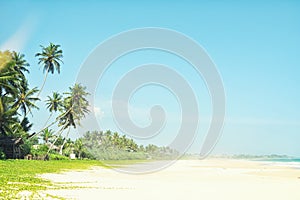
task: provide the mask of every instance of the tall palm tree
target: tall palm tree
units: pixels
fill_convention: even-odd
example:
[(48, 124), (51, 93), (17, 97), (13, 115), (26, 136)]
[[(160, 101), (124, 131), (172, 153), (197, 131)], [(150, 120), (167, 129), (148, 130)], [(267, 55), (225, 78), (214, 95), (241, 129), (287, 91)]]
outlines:
[(25, 56), (26, 55), (22, 54), (16, 52), (13, 52), (12, 55), (12, 60), (13, 60), (15, 65), (14, 66), (14, 70), (18, 73), (19, 73), (22, 79), (25, 79), (24, 71), (25, 72), (29, 73), (29, 71), (27, 67), (29, 67), (30, 66), (28, 62), (25, 60)]
[[(9, 94), (13, 95), (17, 93), (17, 88), (13, 86), (16, 85), (19, 80), (18, 81), (18, 76), (17, 72), (12, 68), (14, 67), (15, 63), (12, 57), (12, 53), (8, 51), (1, 52), (0, 50), (0, 94), (1, 96), (5, 96), (8, 94)], [(14, 82), (13, 84), (12, 86), (12, 82)]]
[(52, 98), (51, 96), (47, 96), (48, 99), (46, 101), (47, 109), (51, 112), (56, 112), (62, 108), (63, 107), (62, 96), (62, 95), (57, 92), (53, 92), (52, 94)]
[(72, 109), (75, 115), (75, 119), (78, 121), (85, 117), (86, 114), (89, 113), (89, 109), (88, 108), (89, 104), (87, 99), (86, 98), (89, 94), (90, 93), (86, 92), (86, 87), (81, 85), (81, 84), (76, 83), (74, 86), (69, 88), (70, 92), (69, 93), (65, 93), (69, 95), (66, 99), (72, 105)]
[(17, 109), (10, 106), (12, 102), (11, 99), (2, 97), (0, 99), (0, 136), (7, 135), (9, 135), (13, 133), (13, 125), (19, 123), (17, 116)]
[(15, 64), (14, 62), (12, 53), (9, 51), (0, 51), (0, 71), (1, 71), (7, 67), (10, 66), (14, 66)]
[(43, 83), (40, 90), (38, 97), (40, 93), (43, 89), (49, 72), (53, 74), (56, 70), (59, 74), (60, 72), (60, 67), (61, 63), (63, 63), (62, 59), (63, 57), (63, 52), (60, 48), (60, 45), (56, 45), (52, 43), (50, 43), (49, 46), (45, 47), (41, 45), (42, 51), (41, 53), (36, 53), (35, 56), (38, 57), (39, 62), (38, 63), (43, 65), (43, 70), (44, 74), (46, 72)]
[(24, 80), (22, 84), (20, 86), (19, 91), (16, 98), (17, 99), (13, 106), (17, 108), (17, 109), (21, 108), (20, 109), (24, 115), (24, 119), (26, 117), (27, 113), (28, 112), (32, 114), (32, 111), (30, 110), (34, 109), (32, 108), (39, 109), (34, 103), (40, 99), (34, 96), (38, 91), (38, 90), (36, 87), (32, 89), (29, 89), (28, 86), (27, 80)]
[(26, 116), (21, 122), (20, 124), (23, 130), (26, 132), (30, 131), (33, 125), (32, 122), (31, 124)]
[[(29, 89), (27, 80), (25, 76), (25, 72), (29, 72), (28, 67), (29, 65), (25, 59), (25, 55), (15, 52), (6, 51), (2, 52), (0, 50), (0, 135), (9, 135), (15, 137), (28, 137), (28, 132), (32, 126), (28, 119), (26, 115), (31, 112), (31, 108), (38, 108), (34, 103), (39, 99), (33, 96), (38, 92), (37, 88)], [(23, 120), (19, 119), (20, 112), (24, 113)]]
[(69, 88), (70, 92), (66, 93), (68, 95), (64, 100), (64, 113), (61, 115), (60, 120), (60, 125), (68, 125), (65, 127), (72, 126), (76, 129), (76, 124), (80, 125), (80, 121), (84, 118), (86, 114), (90, 112), (88, 108), (89, 104), (87, 99), (86, 98), (89, 94), (90, 93), (86, 92), (86, 87), (76, 83), (74, 86)]
[[(80, 84), (75, 84), (74, 86), (69, 88), (70, 91), (66, 93), (65, 94), (69, 95), (63, 100), (63, 104), (62, 113), (57, 119), (59, 119), (59, 126), (61, 126), (60, 130), (57, 132), (57, 136), (60, 137), (65, 129), (68, 129), (67, 133), (67, 137), (65, 138), (63, 143), (61, 147), (61, 151), (62, 150), (66, 142), (65, 142), (68, 135), (72, 126), (75, 128), (79, 125), (80, 125), (80, 122), (85, 116), (89, 111), (88, 107), (89, 105), (88, 101), (85, 97), (90, 94), (86, 91), (86, 87), (85, 87)], [(48, 154), (51, 150), (56, 140), (55, 140), (50, 147), (47, 153)]]
[(0, 96), (9, 94), (14, 95), (17, 93), (17, 88), (15, 87), (11, 84), (13, 80), (14, 81), (16, 85), (18, 82), (17, 77), (17, 73), (14, 71), (10, 71), (2, 70), (4, 71), (0, 71)]
[(63, 107), (62, 95), (57, 92), (53, 92), (52, 95), (53, 96), (47, 96), (48, 99), (46, 100), (46, 104), (48, 111), (49, 109), (50, 115), (45, 124), (45, 127), (52, 116), (54, 112), (61, 111)]
[(18, 88), (14, 87), (14, 84), (17, 84), (19, 81), (17, 73), (13, 68), (15, 64), (14, 60), (12, 58), (12, 54), (10, 51), (6, 51), (2, 52), (0, 50), (0, 135), (9, 135), (13, 133), (13, 129), (14, 129), (13, 125), (18, 123), (17, 113), (17, 109), (12, 107), (12, 103), (13, 104), (15, 99), (14, 97), (18, 92)]

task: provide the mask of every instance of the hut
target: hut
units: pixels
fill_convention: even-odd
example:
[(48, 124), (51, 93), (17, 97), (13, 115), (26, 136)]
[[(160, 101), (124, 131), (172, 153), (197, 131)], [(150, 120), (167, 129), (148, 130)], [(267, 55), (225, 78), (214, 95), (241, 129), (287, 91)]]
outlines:
[(13, 159), (20, 158), (22, 157), (21, 152), (20, 145), (24, 144), (22, 138), (16, 138), (10, 137), (4, 136), (6, 137), (0, 137), (0, 147), (3, 151), (5, 154), (7, 159)]

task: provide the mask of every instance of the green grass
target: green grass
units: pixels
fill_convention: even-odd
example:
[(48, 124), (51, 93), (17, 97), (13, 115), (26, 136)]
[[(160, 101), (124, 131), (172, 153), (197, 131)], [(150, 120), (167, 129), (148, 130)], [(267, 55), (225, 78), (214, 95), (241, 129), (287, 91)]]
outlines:
[(37, 194), (38, 196), (38, 191), (50, 189), (61, 189), (61, 186), (53, 184), (51, 182), (37, 177), (38, 174), (49, 173), (55, 173), (64, 171), (69, 170), (81, 170), (88, 169), (94, 166), (109, 167), (113, 166), (117, 166), (129, 164), (133, 164), (141, 161), (130, 160), (128, 161), (105, 161), (103, 165), (100, 161), (86, 160), (55, 160), (49, 161), (27, 160), (7, 160), (5, 161), (0, 161), (0, 199), (13, 199), (18, 198), (19, 193), (23, 191), (30, 191), (35, 198)]

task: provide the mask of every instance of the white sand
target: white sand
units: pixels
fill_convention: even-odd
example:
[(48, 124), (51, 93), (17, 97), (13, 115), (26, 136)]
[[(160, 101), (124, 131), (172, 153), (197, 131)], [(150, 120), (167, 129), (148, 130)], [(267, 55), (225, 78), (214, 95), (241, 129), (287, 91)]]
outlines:
[(168, 168), (152, 174), (133, 175), (121, 173), (114, 170), (105, 169), (98, 167), (90, 170), (66, 172), (59, 174), (43, 174), (42, 177), (59, 184), (70, 186), (87, 186), (93, 188), (84, 188), (53, 190), (47, 190), (45, 193), (70, 199), (95, 199), (118, 200), (183, 200), (198, 200), (202, 199), (207, 200), (278, 200), (286, 199), (291, 200), (300, 200), (300, 170), (273, 166), (247, 161), (223, 159), (208, 159), (206, 160), (180, 160)]

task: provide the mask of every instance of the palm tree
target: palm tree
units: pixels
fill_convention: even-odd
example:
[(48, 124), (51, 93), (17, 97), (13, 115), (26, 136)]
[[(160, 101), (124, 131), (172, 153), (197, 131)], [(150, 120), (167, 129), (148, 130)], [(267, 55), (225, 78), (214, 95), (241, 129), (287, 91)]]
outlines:
[(120, 138), (118, 133), (116, 132), (114, 132), (112, 138), (112, 142), (115, 147), (119, 147), (120, 145)]
[(72, 126), (76, 129), (76, 122), (79, 126), (80, 125), (80, 121), (84, 118), (86, 114), (90, 112), (88, 108), (89, 104), (87, 98), (86, 100), (86, 96), (90, 94), (86, 91), (86, 87), (76, 83), (74, 86), (69, 88), (70, 92), (65, 93), (69, 95), (64, 99), (64, 113), (61, 115), (60, 120), (60, 125), (68, 125), (65, 127)]
[(11, 83), (14, 81), (16, 85), (18, 82), (17, 77), (17, 73), (15, 71), (3, 70), (1, 71), (0, 72), (0, 91), (1, 97), (3, 94), (3, 96), (8, 94), (15, 95), (17, 92), (17, 87), (14, 87)]
[(41, 45), (42, 51), (41, 53), (36, 53), (35, 56), (38, 57), (39, 61), (38, 64), (42, 64), (43, 66), (43, 72), (46, 72), (42, 86), (38, 95), (38, 97), (41, 91), (42, 91), (44, 86), (49, 72), (50, 72), (53, 74), (56, 70), (59, 74), (60, 72), (60, 66), (63, 61), (61, 60), (63, 57), (63, 52), (60, 48), (60, 45), (56, 45), (52, 43), (50, 43), (49, 46), (45, 47)]
[(76, 140), (74, 144), (74, 149), (78, 154), (78, 158), (81, 159), (81, 156), (84, 149), (83, 141), (82, 138), (80, 138)]
[(31, 124), (26, 116), (21, 122), (20, 124), (23, 130), (26, 132), (30, 131), (33, 125), (32, 122)]
[(18, 75), (16, 71), (13, 68), (15, 64), (15, 63), (12, 57), (12, 53), (8, 51), (2, 52), (0, 50), (0, 94), (1, 96), (5, 96), (8, 94), (13, 95), (17, 93), (17, 87), (14, 87), (14, 85), (17, 85), (18, 79)]
[(53, 137), (53, 133), (54, 133), (52, 130), (47, 128), (48, 129), (46, 129), (42, 132), (41, 136), (45, 144), (47, 144), (52, 137)]
[[(63, 103), (62, 115), (58, 116), (59, 122), (59, 126), (61, 126), (61, 128), (56, 135), (61, 136), (64, 130), (68, 128), (67, 134), (61, 147), (61, 153), (64, 146), (72, 125), (75, 129), (77, 125), (80, 125), (80, 121), (84, 118), (87, 113), (89, 113), (89, 109), (88, 108), (89, 104), (86, 98), (86, 96), (90, 94), (84, 90), (86, 90), (86, 87), (85, 87), (80, 84), (76, 84), (72, 87), (69, 87), (70, 92), (64, 93), (68, 95), (64, 100)], [(48, 151), (48, 153), (50, 152), (53, 145), (51, 145)]]
[(15, 64), (14, 62), (12, 53), (9, 51), (3, 51), (5, 52), (0, 51), (0, 71), (1, 71), (9, 66), (14, 66)]
[(52, 94), (52, 98), (51, 96), (46, 96), (49, 98), (46, 101), (47, 108), (51, 113), (53, 112), (57, 112), (55, 111), (61, 110), (62, 106), (63, 108), (62, 95), (57, 92), (53, 92)]
[(48, 122), (52, 116), (54, 112), (61, 111), (62, 107), (63, 109), (62, 95), (57, 92), (53, 92), (52, 94), (52, 98), (51, 96), (47, 96), (48, 99), (46, 100), (46, 104), (48, 111), (49, 109), (50, 115), (45, 124), (46, 126)]
[(12, 60), (13, 60), (15, 65), (14, 66), (14, 70), (21, 75), (22, 79), (25, 79), (24, 71), (25, 72), (29, 73), (29, 70), (26, 68), (30, 66), (24, 58), (26, 57), (24, 56), (26, 55), (15, 52), (13, 52), (12, 55)]
[[(13, 108), (9, 107), (6, 101), (3, 102), (3, 100), (4, 99), (0, 98), (0, 136), (13, 134), (12, 133), (14, 132), (13, 127), (13, 125), (19, 123), (16, 113), (17, 112), (15, 108)], [(5, 99), (4, 100), (8, 100), (6, 99)]]
[(17, 84), (19, 81), (17, 74), (18, 73), (14, 71), (13, 67), (15, 63), (12, 58), (12, 53), (8, 51), (1, 52), (0, 50), (0, 135), (9, 135), (13, 133), (13, 129), (14, 129), (13, 125), (18, 123), (17, 113), (17, 109), (11, 106), (14, 102), (14, 96), (18, 93), (18, 89), (11, 84)]
[(87, 99), (86, 98), (89, 94), (90, 93), (86, 92), (86, 87), (81, 85), (81, 84), (76, 83), (74, 86), (69, 88), (70, 92), (69, 93), (65, 93), (69, 95), (66, 99), (67, 103), (71, 104), (73, 112), (74, 112), (75, 120), (79, 123), (80, 120), (85, 117), (86, 114), (89, 113), (89, 109), (88, 108), (89, 104)]
[(27, 112), (31, 113), (32, 115), (32, 109), (39, 109), (34, 103), (40, 99), (34, 96), (38, 91), (37, 87), (30, 89), (29, 90), (27, 80), (24, 80), (20, 86), (18, 90), (19, 90), (16, 97), (16, 101), (13, 106), (14, 107), (21, 110), (24, 115), (23, 119), (27, 116)]

